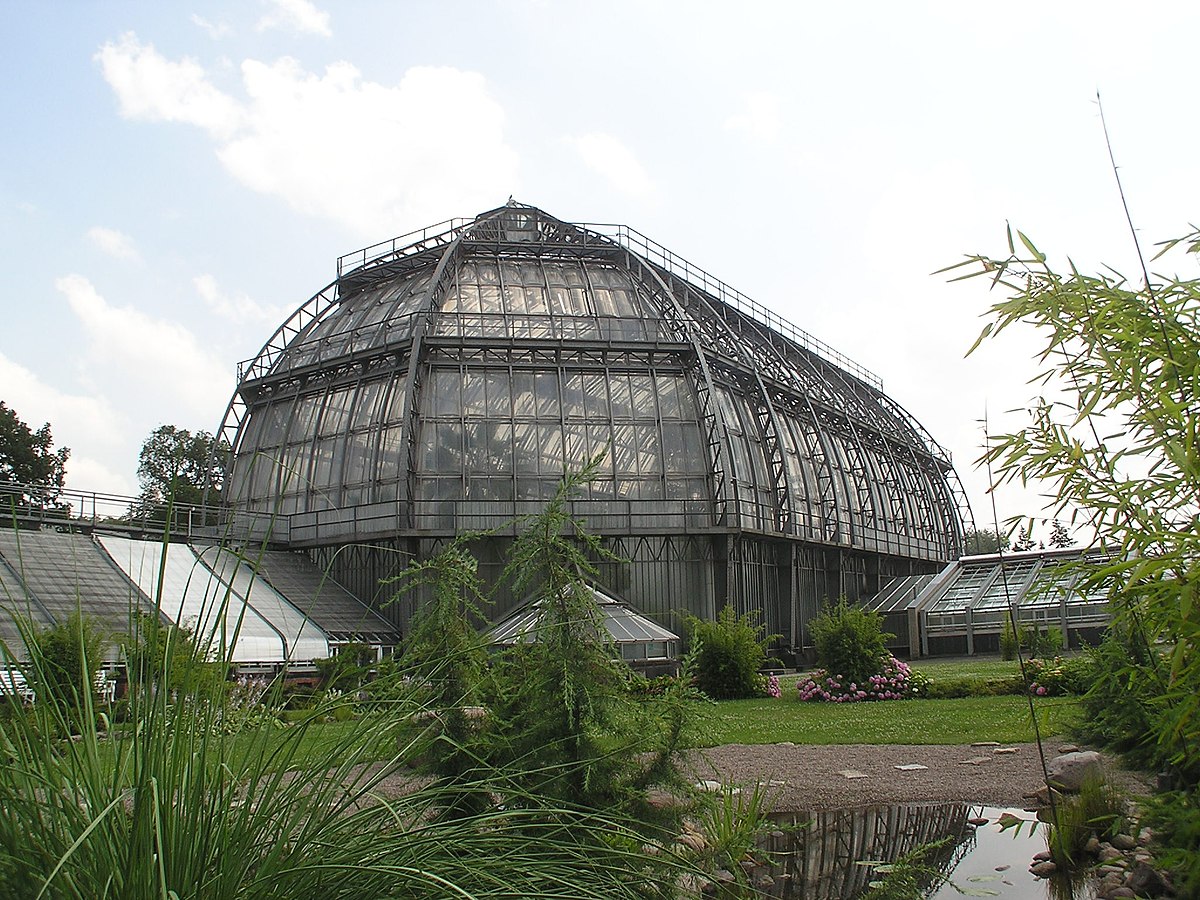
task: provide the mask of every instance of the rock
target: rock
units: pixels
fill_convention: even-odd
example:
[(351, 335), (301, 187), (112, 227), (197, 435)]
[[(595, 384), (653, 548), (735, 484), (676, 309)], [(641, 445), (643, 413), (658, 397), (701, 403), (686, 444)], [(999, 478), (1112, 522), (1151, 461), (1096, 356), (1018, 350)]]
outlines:
[(928, 767), (924, 765), (916, 763), (910, 763), (906, 764), (893, 765), (895, 769), (903, 771), (909, 771), (926, 770)]
[(1043, 861), (1052, 859), (1052, 855), (1049, 850), (1036, 852), (1032, 858), (1035, 861)]
[(1037, 877), (1044, 878), (1054, 874), (1058, 869), (1057, 865), (1052, 861), (1048, 860), (1045, 860), (1034, 863), (1030, 868), (1030, 872)]
[(837, 773), (848, 779), (859, 779), (869, 777), (865, 774), (854, 770), (841, 770)]
[(1100, 754), (1095, 751), (1078, 751), (1060, 755), (1051, 760), (1047, 765), (1047, 781), (1053, 787), (1068, 792), (1077, 793), (1087, 779), (1100, 777), (1102, 773)]
[(1129, 851), (1134, 850), (1137, 846), (1137, 841), (1130, 835), (1119, 833), (1112, 838), (1110, 842), (1113, 847), (1121, 851)]
[(1104, 896), (1110, 900), (1124, 900), (1124, 898), (1132, 898), (1136, 897), (1135, 892), (1124, 886), (1119, 886), (1106, 893)]
[(1072, 744), (1066, 744), (1059, 747), (1058, 751), (1060, 755), (1070, 753), (1079, 752), (1081, 748), (1079, 746)]
[(1144, 863), (1138, 863), (1126, 878), (1126, 886), (1137, 896), (1158, 897), (1168, 892), (1168, 885), (1160, 874), (1152, 867)]
[(1101, 844), (1098, 838), (1094, 835), (1092, 835), (1085, 844), (1084, 851), (1094, 856), (1098, 854), (1101, 848)]
[(1009, 755), (1018, 753), (1020, 748), (1014, 747), (997, 747), (993, 750), (993, 754), (998, 755)]
[(977, 765), (976, 766), (990, 762), (990, 757), (974, 757), (961, 761), (961, 764)]
[(766, 893), (775, 886), (775, 881), (769, 874), (762, 874), (753, 879), (753, 886), (762, 893)]
[(1138, 843), (1142, 846), (1147, 846), (1153, 841), (1153, 831), (1148, 827), (1143, 827), (1139, 832), (1137, 837)]
[(1110, 845), (1103, 845), (1098, 855), (1101, 862), (1110, 862), (1124, 859), (1123, 854), (1118, 850)]

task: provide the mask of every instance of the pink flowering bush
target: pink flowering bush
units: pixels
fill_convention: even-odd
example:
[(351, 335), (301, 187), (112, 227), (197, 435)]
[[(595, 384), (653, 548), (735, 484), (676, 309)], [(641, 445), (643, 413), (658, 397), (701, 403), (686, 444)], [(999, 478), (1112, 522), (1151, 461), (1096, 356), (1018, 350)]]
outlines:
[(880, 673), (868, 676), (863, 682), (852, 681), (823, 669), (811, 673), (809, 677), (797, 682), (800, 701), (853, 702), (902, 699), (918, 695), (920, 688), (920, 680), (915, 678), (908, 665), (889, 654), (882, 659)]
[(766, 675), (759, 674), (756, 678), (756, 689), (759, 696), (774, 698), (780, 698), (782, 694), (779, 677), (776, 674)]

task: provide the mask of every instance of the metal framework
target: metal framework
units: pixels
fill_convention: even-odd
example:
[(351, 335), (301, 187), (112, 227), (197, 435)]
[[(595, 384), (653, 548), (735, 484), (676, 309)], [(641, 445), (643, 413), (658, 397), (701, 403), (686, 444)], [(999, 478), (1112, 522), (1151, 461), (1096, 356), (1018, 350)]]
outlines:
[[(748, 591), (767, 589), (793, 635), (802, 611), (815, 608), (811, 583), (793, 571), (798, 547), (829, 548), (823, 582), (856, 595), (867, 572), (928, 572), (958, 555), (969, 508), (948, 456), (917, 422), (884, 393), (879, 378), (707, 273), (625, 226), (570, 224), (525, 205), (511, 203), (470, 220), (450, 221), (341, 257), (336, 280), (299, 307), (239, 371), (239, 383), (220, 430), (230, 451), (224, 496), (240, 512), (275, 516), (288, 543), (336, 559), (330, 548), (363, 541), (408, 553), (423, 540), (474, 528), (495, 528), (541, 506), (566, 470), (607, 449), (602, 473), (576, 505), (595, 529), (618, 540), (661, 535), (660, 556), (674, 542), (706, 541), (707, 550), (671, 564), (695, 570), (674, 580), (699, 586), (702, 596), (663, 599), (647, 579), (633, 576), (630, 600), (665, 620), (680, 607), (710, 612), (724, 602), (763, 608)], [(742, 571), (750, 558), (776, 560), (757, 574)]]

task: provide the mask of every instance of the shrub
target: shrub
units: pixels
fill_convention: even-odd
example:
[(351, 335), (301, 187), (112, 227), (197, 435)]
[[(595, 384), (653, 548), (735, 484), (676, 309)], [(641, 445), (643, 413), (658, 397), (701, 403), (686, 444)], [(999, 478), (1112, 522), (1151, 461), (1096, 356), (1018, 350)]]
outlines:
[(966, 676), (939, 679), (929, 682), (922, 695), (929, 699), (954, 699), (970, 697), (981, 697), (1024, 694), (1027, 688), (1025, 681), (1019, 674), (1005, 676), (990, 676), (986, 677)]
[(882, 632), (882, 615), (852, 604), (843, 596), (836, 604), (830, 605), (811, 621), (809, 627), (817, 655), (817, 664), (846, 683), (866, 684), (871, 677), (881, 674), (884, 661), (890, 658), (885, 645), (886, 640), (894, 635)]
[(1065, 660), (1060, 657), (1049, 659), (1034, 658), (1027, 661), (1025, 667), (1025, 673), (1029, 683), (1029, 690), (1039, 696), (1056, 696), (1066, 694), (1082, 694), (1091, 686), (1094, 676), (1094, 664), (1089, 656), (1082, 655)]
[(766, 656), (765, 646), (777, 636), (764, 636), (764, 626), (758, 623), (759, 611), (752, 611), (738, 616), (731, 606), (726, 605), (719, 613), (716, 621), (706, 621), (693, 616), (686, 616), (685, 623), (690, 644), (696, 651), (696, 675), (698, 688), (713, 699), (733, 699), (758, 696), (758, 671)]

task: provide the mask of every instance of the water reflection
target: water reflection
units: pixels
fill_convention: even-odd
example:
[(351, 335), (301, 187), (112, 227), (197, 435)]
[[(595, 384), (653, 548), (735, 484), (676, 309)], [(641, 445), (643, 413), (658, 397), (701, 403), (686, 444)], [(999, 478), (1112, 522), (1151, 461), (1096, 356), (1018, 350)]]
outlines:
[[(780, 827), (765, 843), (771, 859), (771, 886), (762, 880), (759, 896), (793, 900), (848, 900), (866, 891), (870, 881), (881, 876), (859, 862), (866, 860), (895, 860), (925, 845), (945, 840), (941, 848), (922, 858), (922, 865), (930, 870), (923, 883), (928, 900), (959, 900), (963, 895), (994, 896), (1016, 900), (1090, 900), (1095, 897), (1095, 884), (1090, 878), (1038, 880), (1027, 871), (1035, 853), (1047, 849), (1042, 824), (1033, 822), (1033, 815), (1021, 811), (961, 804), (911, 804), (778, 815), (773, 818)], [(1031, 821), (1026, 826), (1002, 832), (996, 822), (1005, 811)], [(969, 820), (987, 818), (987, 825), (976, 827)]]

